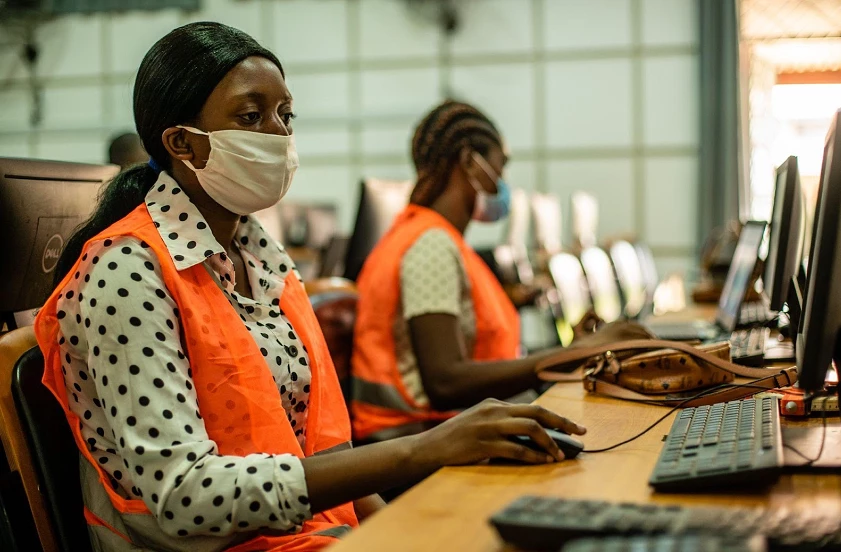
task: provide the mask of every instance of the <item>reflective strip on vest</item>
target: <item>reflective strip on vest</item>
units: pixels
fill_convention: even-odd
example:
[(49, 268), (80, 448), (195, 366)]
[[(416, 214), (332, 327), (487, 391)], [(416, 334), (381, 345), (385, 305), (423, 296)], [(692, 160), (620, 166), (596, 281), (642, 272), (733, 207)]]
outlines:
[(343, 537), (349, 533), (353, 529), (348, 525), (340, 525), (342, 526), (337, 526), (313, 533), (315, 535), (334, 538), (338, 539)]
[(417, 409), (408, 404), (400, 393), (395, 387), (384, 384), (375, 383), (356, 377), (351, 377), (351, 385), (353, 399), (357, 401), (393, 410), (404, 412), (415, 412)]
[(99, 473), (80, 454), (80, 472), (84, 504), (91, 514), (104, 524), (89, 524), (89, 533), (94, 551), (121, 552), (158, 551), (163, 550), (175, 552), (221, 552), (237, 544), (245, 542), (254, 536), (246, 532), (225, 536), (197, 536), (187, 537), (169, 536), (162, 532), (156, 518), (147, 514), (122, 514), (115, 509), (99, 478)]

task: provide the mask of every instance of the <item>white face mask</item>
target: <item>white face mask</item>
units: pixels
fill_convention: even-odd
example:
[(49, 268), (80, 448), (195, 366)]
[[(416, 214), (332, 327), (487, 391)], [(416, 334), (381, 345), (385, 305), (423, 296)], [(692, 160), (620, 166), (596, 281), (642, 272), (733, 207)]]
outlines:
[(194, 128), (178, 125), (191, 133), (209, 136), (211, 150), (205, 168), (197, 170), (189, 160), (183, 161), (196, 175), (201, 186), (211, 198), (223, 207), (236, 214), (247, 215), (275, 205), (287, 192), (299, 163), (293, 135), (279, 135), (240, 130), (222, 130), (208, 133)]

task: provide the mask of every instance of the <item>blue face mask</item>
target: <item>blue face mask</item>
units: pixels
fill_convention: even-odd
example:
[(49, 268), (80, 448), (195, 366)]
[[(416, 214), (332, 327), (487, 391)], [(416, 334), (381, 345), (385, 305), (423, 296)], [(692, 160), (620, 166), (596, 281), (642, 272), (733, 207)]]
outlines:
[[(492, 195), (485, 191), (479, 183), (472, 177), (468, 177), (470, 182), (476, 192), (476, 198), (472, 215), (472, 219), (483, 222), (496, 222), (508, 216), (510, 210), (511, 200), (511, 193), (510, 188), (501, 175), (496, 180), (497, 193)], [(494, 172), (485, 160), (473, 151), (473, 157), (491, 179), (494, 179)]]

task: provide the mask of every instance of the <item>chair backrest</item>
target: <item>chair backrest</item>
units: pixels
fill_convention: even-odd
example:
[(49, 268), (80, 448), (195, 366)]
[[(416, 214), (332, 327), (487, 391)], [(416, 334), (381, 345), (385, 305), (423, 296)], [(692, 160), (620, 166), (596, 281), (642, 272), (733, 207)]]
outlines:
[(396, 217), (408, 203), (413, 185), (411, 181), (403, 181), (372, 179), (364, 179), (361, 184), (361, 190), (355, 225), (347, 250), (344, 277), (355, 282), (368, 255), (389, 228)]
[(581, 191), (576, 191), (571, 196), (571, 213), (572, 231), (575, 249), (582, 249), (595, 246), (597, 242), (598, 220), (598, 201), (595, 196), (587, 192)]
[(653, 253), (647, 245), (638, 242), (633, 245), (638, 255), (646, 290), (646, 305), (645, 309), (649, 309), (653, 304), (654, 294), (659, 284), (659, 277), (654, 259)]
[(559, 253), (551, 257), (548, 263), (550, 273), (558, 295), (558, 302), (561, 312), (561, 318), (557, 323), (559, 336), (563, 345), (568, 346), (573, 340), (573, 327), (578, 324), (586, 313), (593, 306), (586, 277), (581, 264), (578, 258), (568, 253)]
[(19, 359), (14, 368), (11, 385), (13, 396), (23, 431), (26, 437), (46, 510), (52, 523), (59, 550), (63, 552), (89, 552), (91, 547), (84, 514), (79, 471), (79, 454), (62, 408), (41, 381), (44, 373), (44, 359), (38, 347), (29, 350)]
[(352, 282), (341, 278), (329, 278), (306, 283), (309, 298), (327, 344), (346, 403), (350, 403), (350, 380), (354, 330), (357, 312), (358, 294)]
[(610, 248), (610, 255), (623, 296), (623, 309), (626, 316), (630, 318), (636, 318), (641, 314), (646, 302), (646, 282), (643, 275), (639, 258), (633, 245), (627, 241), (620, 240), (613, 243)]
[(506, 243), (513, 246), (519, 250), (527, 251), (529, 247), (529, 236), (531, 228), (530, 198), (527, 192), (521, 188), (513, 188), (511, 191), (511, 203), (509, 216), (507, 218)]
[(24, 433), (12, 393), (12, 385), (14, 369), (19, 359), (28, 351), (37, 345), (32, 327), (23, 327), (0, 336), (0, 436), (11, 473), (18, 473), (32, 517), (34, 521), (41, 547), (46, 552), (54, 552), (58, 550), (56, 539), (39, 485), (30, 448)]
[(531, 195), (531, 203), (534, 225), (535, 244), (539, 250), (549, 255), (553, 255), (560, 252), (562, 247), (562, 214), (560, 198), (551, 194), (535, 194)]
[(622, 298), (611, 261), (608, 255), (603, 249), (596, 247), (589, 247), (582, 250), (581, 255), (581, 260), (591, 293), (596, 314), (606, 322), (614, 322), (622, 316)]

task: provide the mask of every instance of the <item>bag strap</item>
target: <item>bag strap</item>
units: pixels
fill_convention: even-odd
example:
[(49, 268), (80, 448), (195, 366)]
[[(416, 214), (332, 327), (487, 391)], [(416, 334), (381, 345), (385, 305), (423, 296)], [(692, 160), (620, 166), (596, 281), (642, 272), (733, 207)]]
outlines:
[[(720, 358), (683, 342), (652, 339), (640, 339), (621, 341), (594, 347), (570, 347), (548, 356), (537, 363), (535, 370), (539, 373), (549, 369), (582, 362), (609, 352), (635, 351), (640, 352), (663, 349), (668, 349), (680, 351), (700, 360), (741, 377), (757, 379), (765, 378), (769, 374), (769, 370), (765, 368), (751, 368), (738, 365)], [(547, 381), (559, 381), (551, 376), (547, 376)]]
[[(797, 380), (797, 368), (791, 367), (774, 372), (766, 368), (751, 368), (737, 365), (685, 343), (655, 339), (653, 340), (631, 340), (593, 347), (564, 349), (545, 358), (536, 364), (536, 370), (541, 378), (546, 381), (559, 382), (583, 381), (586, 389), (590, 392), (605, 396), (640, 402), (676, 405), (681, 404), (686, 407), (707, 405), (739, 399), (756, 393), (758, 388), (773, 389), (793, 385)], [(581, 363), (595, 357), (609, 352), (636, 351), (641, 352), (661, 349), (678, 350), (737, 376), (755, 379), (747, 387), (733, 387), (709, 393), (690, 401), (685, 396), (665, 395), (646, 395), (632, 391), (619, 385), (586, 375), (581, 367), (569, 373), (558, 373), (549, 369), (576, 363)]]
[[(794, 384), (797, 379), (797, 367), (790, 367), (769, 375), (766, 369), (766, 377), (755, 380), (742, 387), (736, 386), (709, 393), (691, 400), (685, 395), (681, 396), (669, 395), (646, 395), (632, 391), (622, 386), (604, 381), (594, 377), (585, 377), (584, 382), (585, 389), (589, 392), (600, 395), (625, 400), (670, 406), (692, 407), (708, 405), (741, 399), (757, 393), (762, 389), (776, 389)], [(700, 390), (691, 397), (704, 391)]]

